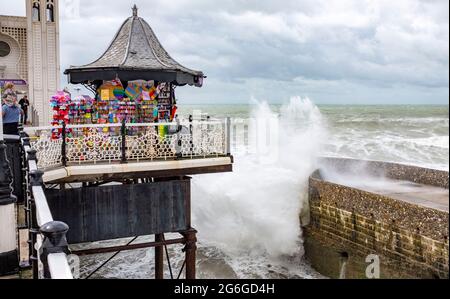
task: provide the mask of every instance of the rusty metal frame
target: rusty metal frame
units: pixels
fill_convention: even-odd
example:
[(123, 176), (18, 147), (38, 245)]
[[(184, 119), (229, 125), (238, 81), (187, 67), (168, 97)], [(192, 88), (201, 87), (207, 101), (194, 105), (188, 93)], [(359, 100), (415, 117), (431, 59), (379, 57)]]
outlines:
[(102, 254), (115, 252), (120, 251), (126, 251), (149, 248), (160, 247), (166, 245), (185, 244), (186, 240), (184, 237), (180, 238), (163, 241), (151, 242), (141, 243), (129, 245), (114, 246), (88, 249), (78, 250), (71, 250), (72, 254), (80, 256), (84, 256), (98, 254)]
[(174, 279), (172, 267), (167, 249), (167, 245), (184, 244), (183, 252), (185, 252), (186, 256), (180, 271), (176, 278), (179, 279), (184, 269), (186, 269), (186, 279), (196, 279), (196, 243), (197, 239), (196, 237), (197, 231), (192, 228), (185, 231), (177, 232), (184, 237), (180, 238), (166, 240), (163, 233), (155, 235), (155, 241), (143, 243), (115, 246), (78, 250), (72, 250), (71, 253), (78, 256), (84, 256), (89, 255), (110, 253), (114, 252), (116, 253), (133, 250), (149, 248), (155, 248), (155, 279), (164, 279), (164, 252), (165, 252), (170, 272), (171, 278)]

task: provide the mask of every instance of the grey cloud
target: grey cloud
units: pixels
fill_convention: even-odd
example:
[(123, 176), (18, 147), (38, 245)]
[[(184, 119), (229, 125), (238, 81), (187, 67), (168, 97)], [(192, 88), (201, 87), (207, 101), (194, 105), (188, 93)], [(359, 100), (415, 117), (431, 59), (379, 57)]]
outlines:
[[(449, 74), (449, 17), (447, 0), (332, 0), (226, 0), (222, 1), (202, 0), (136, 0), (131, 2), (122, 0), (96, 1), (81, 0), (80, 19), (63, 18), (61, 27), (62, 61), (63, 67), (88, 63), (98, 57), (106, 48), (114, 34), (125, 18), (131, 15), (131, 6), (135, 1), (141, 14), (152, 26), (162, 43), (175, 59), (189, 67), (203, 70), (208, 76), (205, 87), (202, 91), (180, 89), (181, 94), (195, 102), (202, 93), (202, 101), (208, 98), (225, 100), (230, 88), (238, 92), (242, 101), (259, 92), (259, 88), (271, 81), (284, 87), (278, 94), (281, 99), (290, 95), (312, 93), (317, 99), (325, 101), (334, 93), (338, 102), (348, 96), (348, 102), (363, 98), (375, 101), (380, 100), (362, 96), (366, 92), (383, 96), (385, 102), (393, 102), (389, 95), (401, 101), (418, 101), (421, 96), (424, 102), (448, 100)], [(344, 92), (343, 86), (354, 89), (353, 93)]]

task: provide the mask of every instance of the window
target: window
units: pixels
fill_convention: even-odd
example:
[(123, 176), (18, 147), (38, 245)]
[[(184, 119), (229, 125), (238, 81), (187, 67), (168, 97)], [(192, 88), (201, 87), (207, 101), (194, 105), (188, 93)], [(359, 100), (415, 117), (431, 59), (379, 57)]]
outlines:
[(54, 7), (52, 3), (48, 3), (50, 4), (47, 4), (46, 12), (46, 16), (47, 22), (54, 22)]
[(32, 21), (36, 22), (40, 21), (40, 4), (37, 2), (33, 2), (32, 13)]
[(5, 57), (9, 55), (11, 51), (11, 49), (8, 43), (4, 42), (5, 41), (0, 41), (0, 57)]

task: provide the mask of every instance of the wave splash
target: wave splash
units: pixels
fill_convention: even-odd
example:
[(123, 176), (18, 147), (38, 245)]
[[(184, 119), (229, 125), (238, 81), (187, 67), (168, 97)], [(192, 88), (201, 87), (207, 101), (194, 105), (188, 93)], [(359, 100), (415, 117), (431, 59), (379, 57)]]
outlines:
[(301, 233), (299, 216), (306, 197), (308, 177), (315, 170), (319, 153), (326, 137), (324, 121), (318, 108), (307, 98), (293, 97), (288, 104), (283, 106), (278, 114), (272, 111), (266, 102), (258, 103), (251, 113), (252, 118), (248, 132), (249, 143), (255, 145), (254, 150), (233, 153), (235, 156), (234, 173), (202, 176), (194, 179), (192, 184), (193, 224), (199, 232), (199, 238), (203, 243), (217, 248), (229, 256), (239, 257), (243, 254), (253, 256), (266, 255), (271, 258), (279, 256), (294, 256), (301, 252)]

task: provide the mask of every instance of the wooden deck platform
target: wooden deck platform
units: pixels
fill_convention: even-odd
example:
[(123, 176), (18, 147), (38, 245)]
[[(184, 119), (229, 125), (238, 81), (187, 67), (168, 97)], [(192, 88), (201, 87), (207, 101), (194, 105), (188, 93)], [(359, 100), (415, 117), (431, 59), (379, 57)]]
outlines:
[(142, 162), (131, 162), (124, 164), (89, 164), (68, 166), (46, 171), (43, 178), (45, 183), (65, 183), (84, 182), (107, 181), (122, 179), (134, 179), (146, 177), (146, 178), (155, 177), (153, 178), (184, 176), (213, 173), (228, 172), (232, 172), (233, 157), (227, 157), (195, 159), (162, 161)]

